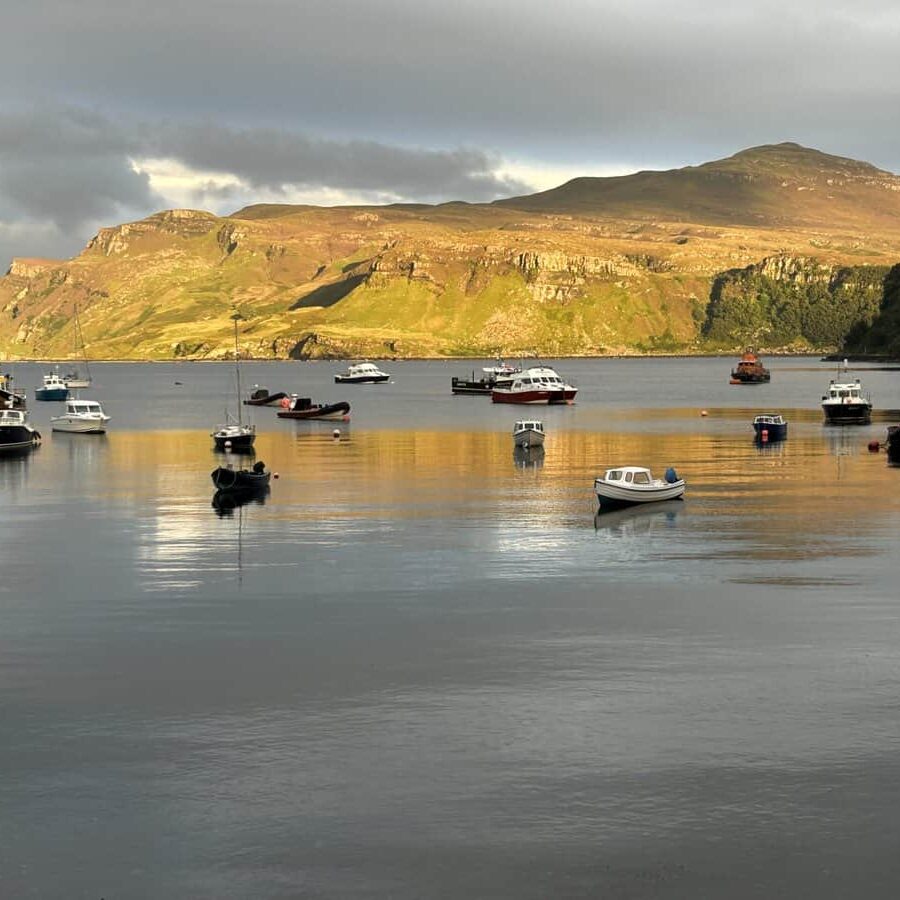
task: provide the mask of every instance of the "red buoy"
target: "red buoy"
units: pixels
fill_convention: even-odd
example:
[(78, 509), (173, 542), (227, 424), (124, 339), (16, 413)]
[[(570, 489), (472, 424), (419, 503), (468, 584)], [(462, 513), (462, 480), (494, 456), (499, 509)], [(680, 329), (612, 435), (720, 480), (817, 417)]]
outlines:
[(869, 452), (874, 453), (879, 452), (880, 448), (880, 444), (878, 440), (873, 440), (868, 443), (868, 448)]
[(769, 438), (769, 434), (768, 429), (761, 429), (761, 443), (767, 443)]

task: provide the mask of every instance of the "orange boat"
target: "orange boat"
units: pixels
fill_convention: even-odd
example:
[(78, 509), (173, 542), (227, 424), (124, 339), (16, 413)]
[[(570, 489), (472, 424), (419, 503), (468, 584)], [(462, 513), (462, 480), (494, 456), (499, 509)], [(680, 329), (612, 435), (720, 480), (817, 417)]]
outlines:
[(742, 356), (737, 365), (731, 372), (730, 384), (749, 384), (766, 383), (770, 381), (770, 371), (763, 366), (754, 352), (748, 349)]

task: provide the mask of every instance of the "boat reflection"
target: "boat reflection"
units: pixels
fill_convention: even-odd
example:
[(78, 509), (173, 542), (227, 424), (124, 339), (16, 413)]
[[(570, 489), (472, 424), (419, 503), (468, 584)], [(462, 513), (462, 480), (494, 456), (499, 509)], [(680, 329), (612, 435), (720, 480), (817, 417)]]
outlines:
[(250, 503), (255, 503), (259, 505), (264, 505), (270, 493), (270, 486), (266, 485), (259, 488), (250, 488), (234, 490), (219, 490), (214, 493), (211, 504), (217, 515), (221, 517), (233, 515), (234, 510)]
[(0, 454), (0, 490), (18, 488), (24, 485), (29, 472), (30, 456), (39, 445), (35, 445), (34, 449), (30, 447), (14, 451), (6, 451)]
[(678, 516), (684, 509), (684, 501), (680, 499), (605, 511), (599, 509), (594, 516), (594, 530), (609, 535), (628, 536), (639, 534), (645, 534), (674, 527)]
[(545, 450), (543, 446), (536, 446), (520, 447), (518, 446), (514, 448), (513, 455), (514, 462), (517, 468), (522, 469), (539, 469), (544, 466)]

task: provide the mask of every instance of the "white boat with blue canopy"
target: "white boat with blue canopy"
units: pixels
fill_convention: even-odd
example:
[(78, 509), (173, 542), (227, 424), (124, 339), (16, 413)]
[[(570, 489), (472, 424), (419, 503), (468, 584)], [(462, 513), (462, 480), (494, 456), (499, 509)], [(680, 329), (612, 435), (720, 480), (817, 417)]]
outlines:
[(664, 479), (655, 479), (649, 468), (632, 466), (622, 466), (606, 470), (603, 476), (595, 479), (595, 490), (601, 509), (677, 499), (683, 496), (685, 489), (685, 481), (679, 477), (673, 468), (668, 468)]

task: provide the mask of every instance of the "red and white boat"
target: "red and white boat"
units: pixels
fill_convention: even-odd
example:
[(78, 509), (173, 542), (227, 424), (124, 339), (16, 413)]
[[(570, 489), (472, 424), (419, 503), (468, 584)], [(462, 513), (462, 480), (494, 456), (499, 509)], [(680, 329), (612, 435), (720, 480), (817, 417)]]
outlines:
[(553, 368), (543, 366), (527, 368), (510, 380), (499, 383), (494, 386), (491, 394), (493, 403), (538, 404), (567, 404), (573, 402), (578, 389), (563, 381)]

